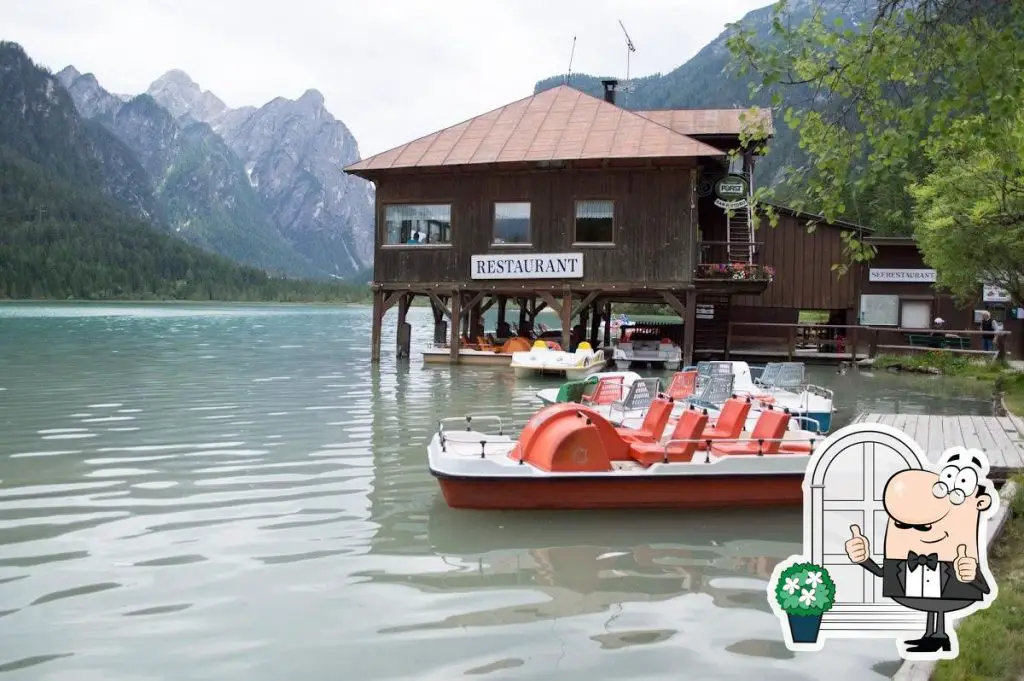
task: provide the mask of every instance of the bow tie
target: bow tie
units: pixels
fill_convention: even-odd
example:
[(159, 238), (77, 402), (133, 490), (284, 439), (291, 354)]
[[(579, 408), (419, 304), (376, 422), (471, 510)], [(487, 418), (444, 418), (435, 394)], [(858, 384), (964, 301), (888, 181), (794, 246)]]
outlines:
[(925, 555), (920, 555), (913, 551), (910, 551), (908, 555), (907, 564), (911, 570), (923, 565), (927, 566), (931, 570), (936, 570), (938, 563), (938, 558), (936, 553), (933, 553)]

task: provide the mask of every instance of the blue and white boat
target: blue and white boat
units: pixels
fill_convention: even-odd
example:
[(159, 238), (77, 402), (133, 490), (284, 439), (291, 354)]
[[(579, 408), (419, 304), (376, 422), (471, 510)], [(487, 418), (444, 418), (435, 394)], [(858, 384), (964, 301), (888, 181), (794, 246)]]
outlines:
[[(823, 387), (805, 383), (805, 364), (796, 362), (771, 363), (763, 367), (753, 367), (742, 361), (700, 362), (684, 370), (697, 370), (703, 385), (712, 377), (731, 377), (731, 386), (712, 395), (702, 393), (700, 387), (695, 395), (685, 402), (681, 401), (676, 410), (681, 411), (689, 402), (705, 408), (714, 416), (729, 395), (750, 396), (754, 404), (747, 419), (751, 427), (763, 409), (769, 405), (779, 409), (787, 409), (795, 417), (792, 422), (793, 426), (822, 433), (830, 432), (834, 413), (833, 391)], [(631, 385), (644, 377), (632, 371), (596, 372), (587, 379), (596, 383), (601, 377), (622, 376), (624, 399)], [(549, 388), (538, 392), (537, 397), (546, 404), (565, 401), (566, 391), (562, 388)], [(623, 416), (628, 421), (644, 415), (640, 410), (637, 414), (630, 413)]]

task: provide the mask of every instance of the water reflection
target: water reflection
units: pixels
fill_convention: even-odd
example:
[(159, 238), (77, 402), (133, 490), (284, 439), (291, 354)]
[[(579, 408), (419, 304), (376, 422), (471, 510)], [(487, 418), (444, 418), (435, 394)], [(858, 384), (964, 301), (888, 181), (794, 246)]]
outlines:
[[(413, 308), (413, 359), (394, 362), (394, 312), (385, 322), (381, 365), (369, 363), (370, 318), (368, 309), (294, 306), (0, 305), (0, 424), (0, 638), (1, 681), (110, 678), (244, 679), (317, 679), (340, 673), (365, 681), (408, 678), (449, 680), (464, 675), (517, 679), (675, 678), (681, 669), (699, 669), (701, 678), (727, 678), (756, 673), (761, 679), (864, 678), (865, 670), (894, 659), (892, 644), (829, 645), (829, 657), (792, 655), (781, 649), (778, 623), (768, 610), (763, 588), (774, 562), (794, 550), (799, 518), (791, 514), (481, 513), (447, 509), (425, 465), (425, 444), (439, 417), (498, 411), (520, 425), (539, 407), (534, 393), (557, 380), (516, 380), (509, 370), (422, 367), (419, 351), (431, 340), (430, 310)], [(896, 398), (899, 409), (983, 413), (987, 400), (944, 395), (942, 383), (881, 374), (839, 376), (828, 367), (810, 369), (816, 381), (836, 388), (841, 420)]]
[(428, 522), (428, 542), (435, 553), (463, 566), (457, 571), (434, 574), (367, 574), (382, 582), (411, 584), (428, 591), (472, 591), (480, 589), (522, 587), (540, 590), (549, 600), (526, 608), (516, 605), (491, 610), (460, 613), (438, 622), (389, 629), (393, 632), (430, 628), (501, 625), (603, 612), (629, 601), (663, 601), (688, 593), (707, 593), (716, 607), (752, 608), (770, 613), (763, 591), (776, 563), (799, 549), (799, 511), (775, 511), (752, 518), (749, 513), (566, 513), (481, 513), (448, 509), (440, 500), (431, 506)]

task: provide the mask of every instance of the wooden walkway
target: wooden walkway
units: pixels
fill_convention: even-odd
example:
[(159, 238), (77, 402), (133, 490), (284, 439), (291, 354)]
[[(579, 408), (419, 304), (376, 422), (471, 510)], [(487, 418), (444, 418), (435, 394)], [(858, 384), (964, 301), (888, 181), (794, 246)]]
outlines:
[(933, 463), (942, 452), (951, 447), (960, 446), (979, 449), (985, 452), (991, 465), (990, 477), (995, 481), (1001, 481), (1024, 470), (1024, 421), (1015, 416), (991, 417), (968, 415), (932, 415), (867, 413), (859, 415), (855, 422), (872, 422), (890, 425), (905, 432), (918, 442)]

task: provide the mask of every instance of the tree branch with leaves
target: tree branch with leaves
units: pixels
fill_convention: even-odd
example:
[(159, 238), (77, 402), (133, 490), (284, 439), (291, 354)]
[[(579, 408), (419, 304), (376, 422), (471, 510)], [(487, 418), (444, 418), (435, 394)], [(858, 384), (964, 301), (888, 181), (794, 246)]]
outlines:
[[(870, 19), (854, 24), (839, 15), (852, 11), (854, 3), (816, 0), (808, 17), (796, 23), (787, 1), (774, 5), (769, 40), (757, 39), (754, 29), (736, 24), (728, 43), (741, 73), (754, 76), (753, 91), (771, 91), (773, 108), (781, 109), (786, 124), (798, 132), (806, 163), (787, 169), (785, 186), (761, 187), (755, 192), (754, 203), (769, 202), (780, 191), (797, 189), (789, 203), (798, 210), (820, 214), (828, 220), (844, 219), (875, 228), (878, 234), (910, 235), (913, 230), (915, 198), (908, 189), (915, 180), (930, 173), (935, 156), (929, 149), (951, 137), (972, 136), (982, 147), (999, 139), (1024, 100), (1024, 51), (1019, 48), (1024, 27), (1024, 3), (989, 0), (881, 0), (860, 14)], [(871, 259), (874, 251), (855, 237), (847, 241), (846, 256), (852, 261)], [(966, 118), (972, 122), (966, 129), (956, 124)]]
[(1019, 114), (1003, 124), (1004, 133), (999, 144), (978, 147), (973, 131), (978, 121), (961, 121), (953, 125), (953, 131), (962, 134), (947, 138), (944, 144), (933, 145), (930, 154), (934, 169), (927, 177), (909, 187), (915, 201), (915, 237), (927, 264), (937, 270), (938, 284), (965, 302), (976, 299), (983, 283), (999, 286), (1008, 292), (1014, 305), (1024, 305), (1024, 114)]

